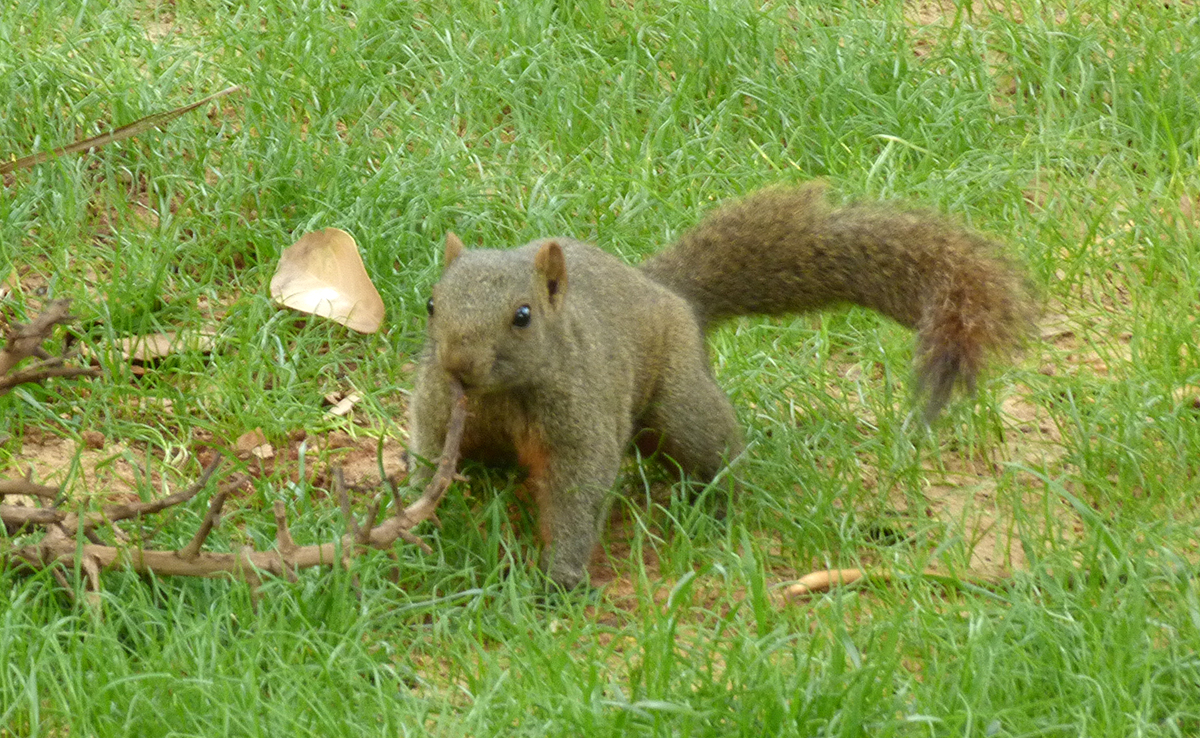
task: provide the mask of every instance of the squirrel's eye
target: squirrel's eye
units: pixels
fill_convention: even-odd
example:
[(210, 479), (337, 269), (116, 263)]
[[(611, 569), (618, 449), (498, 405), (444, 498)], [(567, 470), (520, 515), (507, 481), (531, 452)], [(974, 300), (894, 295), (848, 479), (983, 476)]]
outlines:
[(427, 302), (426, 306), (429, 316), (432, 316), (434, 312), (434, 304), (433, 299), (434, 298), (430, 297)]
[(531, 311), (529, 305), (522, 305), (515, 312), (512, 323), (516, 327), (522, 328), (529, 326), (531, 319)]

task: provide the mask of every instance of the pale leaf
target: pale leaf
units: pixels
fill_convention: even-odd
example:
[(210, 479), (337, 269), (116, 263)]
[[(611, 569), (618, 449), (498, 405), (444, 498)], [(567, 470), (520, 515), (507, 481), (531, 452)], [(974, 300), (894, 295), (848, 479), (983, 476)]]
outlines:
[(328, 414), (337, 417), (342, 417), (349, 413), (353, 408), (363, 397), (357, 392), (352, 392), (333, 404), (334, 406), (327, 411)]
[(261, 428), (257, 428), (242, 434), (235, 442), (235, 450), (239, 453), (247, 453), (252, 449), (267, 442), (264, 434)]
[(378, 330), (384, 317), (384, 305), (366, 271), (354, 239), (345, 232), (335, 228), (326, 229), (306, 234), (283, 252), (270, 285), (271, 297), (280, 303), (295, 310), (328, 318), (359, 332), (372, 333)]
[(216, 333), (205, 330), (199, 330), (181, 334), (173, 331), (121, 338), (113, 344), (127, 361), (136, 361), (144, 363), (151, 360), (160, 359), (175, 353), (193, 351), (206, 353), (212, 351), (216, 342)]

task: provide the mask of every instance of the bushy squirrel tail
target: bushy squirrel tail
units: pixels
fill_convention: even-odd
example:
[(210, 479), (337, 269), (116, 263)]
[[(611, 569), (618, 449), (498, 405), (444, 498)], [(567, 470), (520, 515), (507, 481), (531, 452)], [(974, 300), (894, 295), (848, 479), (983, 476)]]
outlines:
[(649, 277), (688, 299), (705, 329), (734, 315), (800, 313), (845, 302), (869, 307), (918, 332), (915, 364), (919, 391), (925, 402), (927, 420), (937, 415), (957, 385), (973, 391), (978, 374), (990, 357), (1010, 352), (1027, 336), (1033, 315), (1029, 285), (1023, 273), (1002, 254), (998, 244), (930, 213), (898, 210), (875, 203), (832, 208), (825, 201), (823, 184), (811, 183), (800, 187), (764, 190), (718, 208), (666, 250), (646, 261), (641, 268)]

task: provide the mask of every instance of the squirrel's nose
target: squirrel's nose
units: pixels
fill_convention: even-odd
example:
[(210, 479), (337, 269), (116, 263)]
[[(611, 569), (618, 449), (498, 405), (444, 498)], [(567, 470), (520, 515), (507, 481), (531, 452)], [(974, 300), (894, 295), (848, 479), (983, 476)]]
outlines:
[(445, 371), (455, 376), (461, 380), (472, 373), (472, 369), (473, 363), (468, 356), (460, 352), (446, 351), (441, 351), (439, 357), (439, 363)]
[(448, 373), (455, 377), (466, 387), (477, 383), (478, 363), (472, 352), (466, 349), (466, 340), (461, 340), (453, 342), (445, 342), (439, 345), (437, 352), (438, 364)]

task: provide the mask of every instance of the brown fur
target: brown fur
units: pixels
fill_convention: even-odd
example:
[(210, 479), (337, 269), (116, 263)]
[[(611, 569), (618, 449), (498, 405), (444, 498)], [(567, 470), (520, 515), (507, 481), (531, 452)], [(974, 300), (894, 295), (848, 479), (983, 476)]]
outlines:
[[(928, 214), (872, 205), (830, 208), (818, 184), (766, 191), (718, 208), (670, 248), (635, 269), (591, 246), (566, 239), (540, 240), (511, 251), (465, 250), (455, 235), (447, 236), (445, 272), (434, 290), (427, 339), (411, 403), (411, 452), (431, 459), (441, 447), (449, 414), (448, 376), (454, 374), (466, 387), (470, 412), (464, 454), (492, 461), (515, 461), (527, 469), (543, 540), (541, 567), (559, 585), (579, 584), (604, 522), (609, 496), (630, 439), (701, 481), (710, 481), (743, 446), (731, 405), (713, 379), (704, 347), (704, 331), (724, 318), (748, 313), (783, 314), (850, 302), (870, 307), (917, 331), (916, 370), (929, 418), (945, 404), (956, 385), (971, 389), (988, 358), (1011, 349), (1027, 330), (1031, 306), (1023, 277), (991, 241)], [(417, 466), (411, 479), (421, 485), (427, 471)]]

